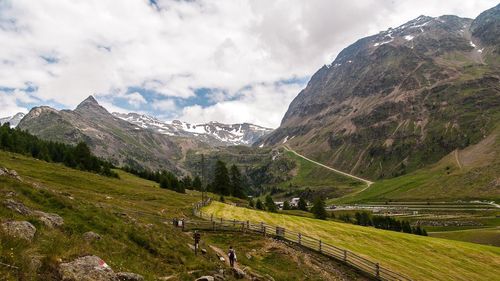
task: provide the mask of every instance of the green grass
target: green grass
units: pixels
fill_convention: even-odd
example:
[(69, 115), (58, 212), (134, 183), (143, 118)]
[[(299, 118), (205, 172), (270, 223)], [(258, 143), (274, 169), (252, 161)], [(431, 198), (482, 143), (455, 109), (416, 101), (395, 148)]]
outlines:
[(474, 200), (479, 199), (500, 200), (500, 190), (498, 186), (498, 171), (500, 171), (500, 158), (495, 156), (500, 154), (500, 126), (494, 130), (491, 136), (484, 141), (460, 151), (461, 155), (465, 154), (469, 161), (465, 164), (458, 165), (453, 152), (443, 158), (437, 163), (403, 176), (378, 181), (362, 192), (336, 200), (337, 203), (367, 202), (374, 201), (382, 202), (387, 201), (427, 201)]
[(214, 202), (204, 210), (219, 217), (260, 222), (282, 226), (322, 240), (328, 243), (348, 249), (370, 259), (380, 262), (382, 266), (407, 275), (416, 280), (496, 280), (500, 274), (500, 248), (463, 242), (407, 234), (329, 221), (323, 221), (302, 217), (271, 213), (232, 206)]
[(203, 235), (202, 240), (202, 246), (214, 245), (226, 252), (229, 246), (233, 246), (237, 252), (238, 264), (240, 268), (249, 267), (253, 269), (258, 269), (259, 274), (272, 276), (276, 280), (290, 281), (295, 280), (299, 281), (304, 280), (323, 280), (322, 276), (309, 264), (305, 260), (306, 258), (304, 254), (297, 255), (295, 251), (291, 251), (283, 245), (280, 245), (270, 239), (255, 239), (255, 235), (235, 232), (236, 233), (228, 233), (216, 234), (208, 233)]
[(340, 197), (347, 194), (352, 193), (367, 186), (363, 183), (351, 178), (347, 177), (325, 168), (317, 165), (298, 156), (290, 151), (285, 151), (286, 156), (297, 163), (296, 174), (292, 179), (279, 184), (280, 187), (293, 189), (308, 188), (326, 193), (326, 196), (333, 197)]
[(428, 233), (431, 237), (435, 237), (448, 239), (475, 243), (500, 247), (500, 228), (486, 228), (482, 229), (473, 229), (450, 231)]
[[(0, 166), (16, 170), (23, 179), (23, 183), (8, 177), (0, 177), (0, 195), (15, 192), (14, 199), (34, 209), (55, 213), (63, 217), (65, 221), (63, 228), (49, 229), (34, 217), (24, 217), (0, 205), (0, 217), (2, 221), (10, 219), (21, 220), (29, 220), (38, 228), (33, 244), (23, 243), (0, 234), (2, 242), (0, 247), (1, 261), (21, 267), (26, 276), (34, 276), (34, 271), (29, 268), (29, 256), (39, 256), (43, 264), (37, 276), (44, 280), (52, 280), (58, 260), (68, 261), (85, 254), (94, 254), (102, 258), (116, 271), (129, 271), (141, 274), (148, 280), (177, 273), (187, 278), (187, 271), (212, 269), (216, 266), (208, 261), (196, 259), (187, 246), (185, 239), (172, 239), (179, 236), (179, 231), (164, 223), (174, 216), (187, 216), (190, 212), (191, 204), (199, 200), (198, 193), (180, 194), (159, 188), (156, 183), (144, 180), (120, 171), (120, 180), (71, 169), (57, 164), (52, 164), (15, 154), (0, 152)], [(92, 244), (82, 242), (82, 234), (87, 231), (99, 232), (103, 239)], [(4, 267), (0, 267), (0, 273), (10, 277), (6, 280), (17, 280), (16, 276)], [(42, 188), (34, 188), (32, 183), (38, 184)]]

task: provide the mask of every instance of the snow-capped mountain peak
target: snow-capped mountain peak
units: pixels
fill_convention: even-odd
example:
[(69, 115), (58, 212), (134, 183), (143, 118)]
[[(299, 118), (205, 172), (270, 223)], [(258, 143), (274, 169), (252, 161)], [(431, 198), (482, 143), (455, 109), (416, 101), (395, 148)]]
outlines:
[(11, 128), (13, 128), (17, 126), (21, 120), (25, 115), (25, 114), (20, 112), (12, 116), (1, 118), (0, 119), (0, 125), (8, 122), (9, 123)]
[(141, 128), (152, 130), (165, 135), (187, 137), (193, 137), (212, 145), (251, 145), (261, 137), (270, 133), (272, 129), (267, 128), (252, 124), (247, 123), (235, 124), (225, 124), (214, 121), (202, 124), (192, 124), (178, 120), (174, 120), (170, 122), (162, 121), (154, 117), (146, 115), (134, 113), (122, 114), (124, 113), (112, 113), (116, 117), (136, 125)]

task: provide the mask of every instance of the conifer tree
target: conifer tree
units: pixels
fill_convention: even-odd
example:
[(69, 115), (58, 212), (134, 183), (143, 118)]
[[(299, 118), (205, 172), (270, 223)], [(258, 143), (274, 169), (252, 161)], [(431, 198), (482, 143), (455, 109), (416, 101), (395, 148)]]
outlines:
[(214, 180), (212, 184), (212, 186), (213, 192), (218, 194), (227, 196), (230, 195), (231, 187), (230, 179), (228, 173), (228, 171), (224, 162), (220, 160), (219, 159), (216, 163), (214, 174)]
[(239, 170), (236, 165), (232, 165), (230, 169), (231, 194), (235, 197), (242, 198), (246, 197), (245, 196), (243, 188), (243, 183), (242, 176)]
[(290, 210), (291, 208), (289, 201), (285, 201), (283, 204), (283, 210)]
[(322, 197), (317, 197), (314, 202), (313, 206), (311, 209), (312, 213), (314, 214), (315, 218), (325, 220), (327, 217), (327, 213), (325, 207), (325, 203)]
[(260, 210), (264, 210), (264, 207), (262, 201), (259, 199), (257, 199), (256, 204), (256, 208)]
[(302, 197), (301, 196), (298, 202), (298, 208), (299, 210), (308, 211), (307, 204), (304, 198)]
[(193, 181), (193, 188), (196, 190), (201, 191), (202, 189), (202, 184), (201, 180), (199, 176), (195, 176), (194, 180)]
[(271, 196), (269, 195), (268, 194), (265, 198), (265, 202), (266, 208), (269, 212), (277, 212), (277, 209), (275, 204)]
[(249, 203), (248, 201), (249, 207), (254, 208), (255, 206), (255, 204), (253, 199), (249, 199)]

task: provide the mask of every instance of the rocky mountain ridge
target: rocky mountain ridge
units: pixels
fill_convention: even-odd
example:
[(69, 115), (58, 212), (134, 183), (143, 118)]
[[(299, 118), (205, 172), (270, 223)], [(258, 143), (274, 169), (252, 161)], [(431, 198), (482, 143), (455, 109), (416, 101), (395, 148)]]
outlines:
[(199, 142), (185, 138), (177, 139), (139, 128), (137, 126), (113, 116), (90, 95), (73, 110), (58, 110), (45, 106), (35, 107), (21, 120), (18, 127), (44, 139), (73, 144), (83, 141), (87, 143), (95, 155), (108, 159), (118, 166), (137, 166), (155, 169), (166, 169), (175, 171), (179, 169), (178, 162), (188, 148), (202, 146)]
[(203, 124), (192, 124), (177, 120), (170, 122), (163, 121), (151, 116), (134, 113), (119, 113), (113, 112), (114, 116), (136, 125), (142, 128), (151, 130), (163, 134), (171, 136), (189, 137), (197, 139), (208, 144), (217, 146), (222, 145), (251, 145), (260, 138), (272, 132), (272, 129), (263, 127), (256, 125), (247, 123), (235, 124), (225, 124), (217, 122), (211, 122)]
[(296, 150), (315, 159), (345, 171), (374, 179), (401, 175), (435, 162), (455, 149), (461, 149), (486, 137), (499, 122), (500, 101), (500, 64), (498, 42), (500, 35), (500, 10), (499, 5), (472, 19), (448, 15), (434, 18), (421, 16), (402, 25), (359, 40), (343, 50), (331, 64), (323, 67), (314, 74), (308, 84), (291, 103), (278, 129), (255, 144), (257, 146), (273, 146), (285, 143)]

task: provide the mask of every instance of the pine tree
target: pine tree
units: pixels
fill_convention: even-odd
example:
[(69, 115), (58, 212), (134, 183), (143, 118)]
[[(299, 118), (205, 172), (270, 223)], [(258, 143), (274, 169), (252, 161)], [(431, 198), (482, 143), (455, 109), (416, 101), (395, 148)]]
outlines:
[(271, 196), (269, 195), (268, 194), (265, 198), (265, 202), (266, 208), (269, 212), (277, 212), (277, 209), (275, 204)]
[(412, 230), (410, 225), (408, 221), (403, 221), (402, 226), (402, 231), (405, 233), (412, 233)]
[(187, 175), (183, 177), (181, 181), (183, 186), (185, 187), (183, 188), (192, 189), (193, 187), (193, 182), (190, 176), (188, 175)]
[(325, 220), (327, 217), (327, 213), (325, 208), (325, 204), (324, 200), (320, 197), (317, 197), (314, 202), (313, 206), (311, 209), (312, 213), (314, 214), (315, 218)]
[(290, 210), (291, 208), (289, 201), (285, 201), (283, 204), (283, 210)]
[(196, 190), (201, 191), (202, 189), (202, 184), (201, 180), (199, 176), (195, 176), (194, 180), (193, 181), (193, 185), (192, 183), (194, 190)]
[(230, 169), (231, 194), (235, 197), (242, 198), (246, 197), (245, 196), (242, 181), (242, 176), (239, 170), (236, 165), (232, 165)]
[(230, 179), (228, 173), (228, 171), (224, 162), (220, 160), (219, 159), (216, 163), (214, 174), (214, 180), (212, 184), (213, 192), (223, 195), (227, 196), (230, 195), (231, 187)]
[(264, 207), (262, 201), (259, 199), (257, 199), (256, 204), (256, 208), (260, 210), (264, 210)]
[(308, 211), (307, 204), (305, 200), (306, 199), (304, 199), (301, 197), (298, 202), (298, 208), (299, 210)]
[(249, 199), (249, 203), (248, 201), (249, 207), (254, 208), (255, 206), (255, 204), (253, 199)]

